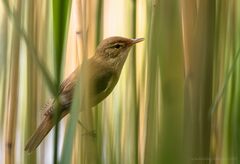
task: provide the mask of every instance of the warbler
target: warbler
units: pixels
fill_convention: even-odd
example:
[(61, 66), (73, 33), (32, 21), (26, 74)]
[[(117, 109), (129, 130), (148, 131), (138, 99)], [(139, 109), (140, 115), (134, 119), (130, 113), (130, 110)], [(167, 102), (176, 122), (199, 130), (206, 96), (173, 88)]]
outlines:
[[(126, 60), (131, 47), (145, 39), (141, 38), (131, 39), (123, 37), (116, 36), (103, 39), (97, 48), (94, 56), (86, 60), (87, 66), (87, 73), (88, 93), (89, 103), (90, 107), (96, 106), (100, 102), (106, 98), (112, 91), (118, 81), (124, 64)], [(45, 106), (45, 111), (44, 118), (41, 123), (36, 130), (29, 140), (25, 147), (25, 151), (30, 152), (34, 151), (49, 132), (53, 128), (56, 123), (54, 119), (54, 113), (56, 109), (55, 101), (53, 100)], [(81, 67), (78, 67), (61, 83), (59, 91), (60, 103), (60, 118), (62, 118), (69, 113), (73, 97), (73, 92), (78, 80), (78, 75), (81, 71)]]

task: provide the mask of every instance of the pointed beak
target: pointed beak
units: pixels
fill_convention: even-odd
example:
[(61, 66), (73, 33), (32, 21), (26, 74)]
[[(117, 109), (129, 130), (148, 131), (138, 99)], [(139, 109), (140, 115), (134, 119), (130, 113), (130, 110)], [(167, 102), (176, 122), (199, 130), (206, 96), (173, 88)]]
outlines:
[(133, 45), (140, 42), (144, 41), (144, 38), (138, 38), (134, 39), (131, 39), (132, 42), (129, 44)]

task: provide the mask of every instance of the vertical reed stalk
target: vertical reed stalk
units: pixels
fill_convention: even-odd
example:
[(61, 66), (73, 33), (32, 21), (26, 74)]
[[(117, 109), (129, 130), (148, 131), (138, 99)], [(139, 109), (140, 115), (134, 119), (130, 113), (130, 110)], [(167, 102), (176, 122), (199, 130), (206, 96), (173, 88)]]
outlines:
[[(156, 47), (159, 45), (156, 45), (158, 41), (157, 36), (160, 33), (157, 33), (157, 29), (161, 26), (159, 22), (155, 20), (159, 11), (159, 1), (152, 1), (151, 8), (151, 14), (149, 14), (149, 20), (148, 24), (150, 24), (148, 36), (149, 36), (147, 51), (147, 91), (146, 95), (147, 121), (146, 137), (145, 146), (144, 163), (154, 163), (158, 158), (159, 149), (158, 145), (158, 140), (159, 136), (157, 130), (159, 127), (157, 123), (158, 116), (155, 110), (159, 110), (159, 107), (157, 107), (157, 102), (159, 98), (159, 97), (155, 91), (160, 89), (159, 88), (157, 78), (160, 77), (156, 74), (159, 74), (158, 61), (156, 58), (158, 59), (158, 55), (154, 52), (159, 52), (159, 48)], [(156, 36), (155, 34), (156, 31)], [(157, 146), (152, 146), (155, 145)]]
[[(80, 115), (78, 118), (87, 129), (88, 130), (85, 129), (79, 133), (81, 133), (78, 139), (77, 137), (76, 139), (80, 140), (80, 150), (79, 148), (80, 163), (87, 163), (92, 164), (97, 163), (97, 151), (96, 138), (95, 136), (90, 134), (85, 134), (88, 133), (94, 130), (94, 124), (93, 113), (97, 111), (92, 111), (91, 108), (86, 110), (82, 113)], [(91, 47), (92, 46), (88, 45), (89, 41), (89, 35), (88, 31), (90, 31), (91, 19), (91, 13), (90, 2), (85, 0), (77, 0), (79, 1), (79, 5), (78, 9), (81, 13), (79, 19), (82, 29), (81, 42), (82, 40), (82, 49), (81, 53), (83, 57), (83, 61), (84, 63), (86, 59), (87, 61), (89, 50), (87, 49)], [(89, 76), (88, 75), (87, 68), (86, 66), (84, 72), (85, 76), (80, 75), (82, 76), (82, 78)], [(85, 99), (85, 100), (84, 104), (88, 103), (89, 99)], [(83, 110), (85, 106), (81, 106), (81, 109), (77, 109), (79, 110)], [(82, 82), (86, 85), (88, 85), (86, 81)], [(87, 93), (82, 93), (86, 96), (87, 96)]]
[(0, 131), (1, 135), (3, 133), (2, 131), (4, 124), (4, 119), (6, 102), (7, 88), (7, 72), (8, 74), (7, 67), (7, 52), (9, 32), (8, 27), (9, 27), (8, 22), (7, 16), (4, 10), (2, 5), (0, 5), (0, 16), (1, 14), (0, 21), (0, 28), (1, 26), (0, 35), (0, 74), (0, 85), (1, 83), (0, 90), (0, 94), (2, 98), (0, 101)]
[[(235, 158), (235, 162), (238, 163), (240, 162), (240, 147), (239, 149), (240, 142), (239, 138), (240, 134), (239, 129), (240, 115), (239, 106), (240, 108), (240, 103), (238, 98), (240, 97), (240, 58), (240, 33), (239, 28), (240, 30), (240, 15), (239, 8), (240, 2), (236, 0), (232, 2), (232, 10), (230, 10), (230, 14), (233, 18), (232, 24), (232, 33), (233, 43), (232, 41), (233, 47), (232, 46), (233, 52), (238, 52), (238, 57), (236, 62), (233, 63), (235, 63), (234, 68), (234, 73), (236, 81), (234, 84), (235, 84), (233, 87), (234, 94), (233, 95), (233, 110), (232, 115), (233, 119), (232, 123), (233, 131), (232, 143), (233, 148), (233, 152), (231, 156), (229, 156), (230, 160), (231, 158)], [(235, 55), (234, 58), (235, 60)]]
[[(217, 104), (215, 103), (219, 96), (218, 95), (219, 91), (221, 91), (222, 84), (224, 83), (224, 75), (228, 66), (224, 63), (228, 63), (229, 59), (226, 58), (226, 50), (229, 44), (227, 43), (228, 37), (228, 17), (230, 10), (231, 12), (230, 4), (226, 1), (219, 1), (216, 5), (217, 10), (216, 14), (215, 41), (215, 49), (213, 61), (213, 88), (212, 92), (214, 96), (214, 100), (211, 109), (212, 126), (211, 129), (211, 152), (210, 156), (213, 158), (221, 158), (222, 152), (223, 154), (225, 147), (224, 149), (225, 144), (223, 144), (223, 141), (225, 137), (224, 134), (224, 121), (227, 117), (228, 113), (221, 111), (225, 109), (228, 109), (224, 107), (226, 102), (224, 101), (219, 101)], [(222, 98), (227, 98), (226, 93), (225, 95), (224, 94)]]
[(100, 42), (102, 39), (102, 37), (103, 33), (102, 35), (103, 27), (103, 6), (104, 0), (98, 0), (97, 7), (96, 5), (97, 10), (96, 19), (96, 42), (95, 46), (97, 46)]
[[(102, 130), (102, 123), (101, 114), (103, 109), (102, 108), (102, 103), (101, 103), (94, 108), (93, 109), (95, 113), (96, 127), (95, 125), (97, 136), (96, 140), (97, 148), (97, 159), (99, 164), (102, 164), (102, 135), (103, 137)], [(103, 38), (103, 31), (104, 21), (103, 12), (104, 4), (104, 0), (98, 0), (98, 2), (96, 6), (96, 32), (95, 47), (98, 46), (98, 45)]]
[[(132, 122), (134, 125), (135, 132), (133, 134), (134, 142), (135, 142), (133, 146), (134, 146), (134, 155), (133, 153), (134, 158), (134, 162), (137, 164), (139, 160), (138, 154), (139, 150), (138, 145), (139, 138), (138, 137), (139, 133), (138, 129), (139, 131), (139, 97), (138, 93), (139, 93), (137, 86), (137, 74), (136, 55), (136, 47), (135, 45), (132, 49), (132, 53), (130, 56), (130, 62), (131, 66), (129, 70), (130, 70), (130, 74), (131, 80), (129, 86), (133, 87), (132, 88), (131, 90), (132, 96), (131, 102), (132, 106), (131, 105), (133, 112), (133, 118)], [(137, 36), (137, 0), (132, 0), (132, 38), (136, 38)]]
[[(59, 0), (53, 0), (52, 4), (53, 10), (52, 8), (53, 14), (53, 30), (54, 36), (53, 34), (54, 46), (55, 66), (56, 88), (60, 87), (61, 80), (62, 64), (62, 60), (65, 52), (66, 36), (68, 27), (69, 17), (71, 9), (71, 0), (57, 1)], [(57, 163), (58, 147), (58, 142), (59, 134), (58, 136), (59, 130), (59, 124), (58, 122), (60, 118), (60, 105), (59, 96), (57, 92), (54, 95), (56, 99), (56, 104), (55, 121), (56, 121), (54, 141), (54, 155), (53, 159), (55, 164)]]
[[(16, 122), (18, 111), (18, 92), (19, 86), (18, 88), (19, 82), (19, 71), (18, 73), (19, 67), (19, 63), (20, 43), (20, 38), (17, 32), (13, 27), (11, 32), (12, 34), (11, 41), (8, 43), (12, 46), (9, 47), (10, 62), (9, 71), (9, 85), (7, 99), (5, 121), (4, 125), (5, 129), (5, 163), (7, 164), (11, 164), (15, 162), (15, 148), (16, 128)], [(21, 1), (17, 1), (19, 2), (15, 2), (15, 5), (13, 5), (15, 9), (15, 14), (19, 16), (19, 20), (20, 20), (21, 14)]]
[(148, 80), (147, 84), (148, 88), (147, 95), (147, 106), (148, 112), (146, 144), (145, 163), (183, 163), (181, 150), (182, 144), (182, 123), (183, 101), (183, 62), (180, 29), (180, 21), (178, 3), (177, 1), (158, 0), (154, 0), (152, 4), (152, 12), (150, 29), (149, 34), (150, 35), (148, 51), (149, 55), (148, 70)]
[(204, 0), (196, 2), (187, 0), (182, 0), (182, 21), (183, 29), (184, 47), (185, 69), (185, 131), (186, 137), (185, 135), (186, 143), (189, 145), (187, 153), (188, 162), (198, 162), (202, 163), (207, 162), (203, 159), (209, 159), (210, 151), (210, 136), (211, 120), (209, 117), (209, 110), (212, 103), (212, 86), (213, 82), (212, 80), (214, 48), (215, 21), (215, 17), (216, 1), (212, 1)]
[(84, 109), (89, 110), (90, 109), (86, 109), (87, 107), (88, 102), (86, 90), (88, 84), (86, 82), (86, 78), (83, 77), (89, 76), (87, 74), (87, 66), (86, 62), (88, 54), (87, 45), (87, 1), (83, 0), (79, 0), (79, 3), (81, 7), (82, 17), (81, 21), (82, 29), (81, 34), (83, 35), (80, 35), (82, 40), (83, 45), (82, 48), (83, 61), (81, 67), (81, 71), (79, 74), (78, 80), (79, 82), (74, 91), (73, 101), (70, 113), (70, 117), (69, 121), (67, 125), (67, 129), (65, 134), (62, 155), (60, 163), (63, 164), (67, 164), (71, 161), (73, 148), (73, 142), (75, 135), (76, 130), (77, 122), (80, 117), (80, 113), (79, 112)]
[[(38, 76), (39, 73), (38, 68), (34, 61), (29, 57), (32, 55), (27, 55), (27, 97), (27, 110), (25, 120), (25, 136), (29, 138), (33, 133), (37, 127), (37, 114), (42, 104), (40, 102), (42, 95), (41, 96), (42, 91), (41, 87), (41, 76)], [(40, 31), (40, 27), (41, 25), (39, 23), (41, 19), (39, 16), (39, 11), (42, 6), (38, 6), (36, 5), (38, 1), (30, 0), (24, 2), (24, 4), (27, 17), (26, 16), (26, 21), (28, 36), (30, 37), (38, 52), (42, 52), (45, 51), (38, 46), (41, 45), (40, 32), (44, 29), (43, 27)], [(30, 155), (25, 155), (24, 163), (36, 163), (37, 159), (36, 158), (36, 152), (34, 152)], [(26, 53), (32, 53), (28, 49)], [(43, 54), (47, 56), (47, 53)], [(38, 55), (39, 55), (43, 53), (39, 53)], [(37, 57), (40, 58), (40, 56)]]

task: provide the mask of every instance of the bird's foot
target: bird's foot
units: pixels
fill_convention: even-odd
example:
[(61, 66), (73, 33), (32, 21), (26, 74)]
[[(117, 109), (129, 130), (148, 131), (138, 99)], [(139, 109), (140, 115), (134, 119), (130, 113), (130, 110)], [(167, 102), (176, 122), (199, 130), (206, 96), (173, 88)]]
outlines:
[(78, 120), (78, 124), (87, 132), (85, 132), (81, 135), (85, 136), (89, 136), (96, 137), (96, 131), (94, 130), (90, 130), (83, 125), (81, 121)]
[(96, 136), (97, 135), (95, 130), (90, 130), (92, 131), (89, 131), (81, 134), (84, 136), (90, 136), (95, 138)]

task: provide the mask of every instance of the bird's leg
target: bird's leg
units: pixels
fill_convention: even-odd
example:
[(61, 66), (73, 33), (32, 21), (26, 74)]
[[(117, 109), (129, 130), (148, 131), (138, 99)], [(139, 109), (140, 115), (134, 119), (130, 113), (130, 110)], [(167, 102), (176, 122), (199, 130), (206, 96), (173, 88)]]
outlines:
[(94, 130), (90, 130), (84, 126), (82, 122), (79, 120), (78, 119), (78, 123), (86, 132), (81, 135), (88, 135), (94, 137), (96, 137), (96, 131)]

